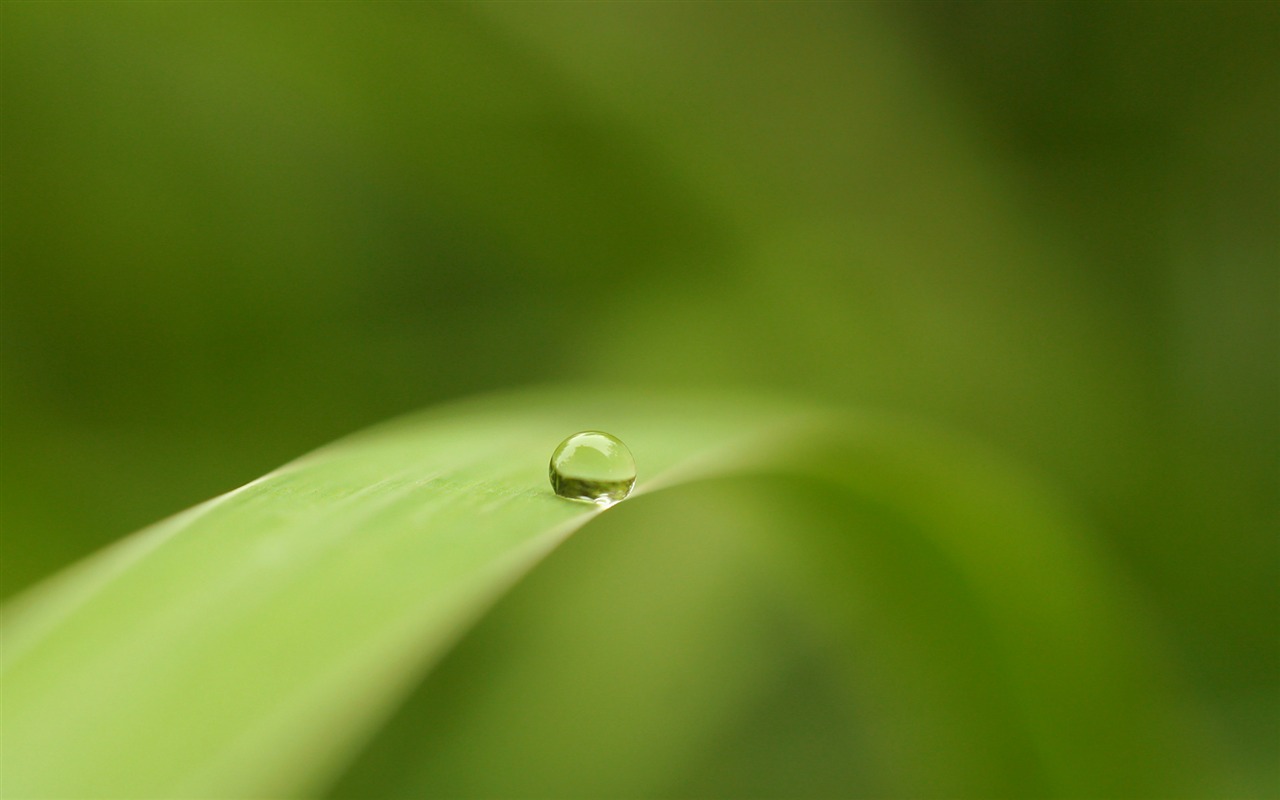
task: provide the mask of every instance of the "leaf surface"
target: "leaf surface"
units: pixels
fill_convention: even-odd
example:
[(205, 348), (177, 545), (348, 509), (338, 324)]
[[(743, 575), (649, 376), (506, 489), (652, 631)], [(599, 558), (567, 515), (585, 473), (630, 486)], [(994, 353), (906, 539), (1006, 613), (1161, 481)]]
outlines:
[[(1121, 636), (1127, 608), (1082, 535), (1037, 490), (963, 444), (913, 433), (900, 423), (828, 414), (808, 406), (738, 397), (608, 392), (567, 389), (480, 398), (398, 420), (324, 447), (252, 483), (142, 531), (46, 583), (6, 608), (4, 627), (4, 792), (10, 796), (280, 796), (322, 792), (360, 752), (378, 752), (378, 729), (395, 730), (432, 668), (512, 586), (575, 531), (599, 517), (602, 528), (656, 508), (668, 533), (706, 540), (708, 514), (729, 526), (698, 550), (707, 563), (746, 563), (733, 553), (754, 540), (755, 562), (791, 585), (798, 605), (838, 645), (851, 632), (907, 621), (922, 640), (894, 655), (837, 647), (833, 673), (847, 683), (863, 663), (919, 670), (894, 690), (904, 698), (926, 686), (939, 698), (954, 697), (968, 675), (995, 703), (928, 713), (941, 734), (973, 722), (977, 751), (942, 741), (959, 776), (972, 761), (992, 774), (956, 788), (1026, 787), (1017, 770), (1029, 770), (1048, 792), (1148, 786), (1164, 769), (1140, 765), (1169, 752), (1146, 700), (1160, 693)], [(582, 429), (609, 430), (631, 446), (641, 473), (633, 498), (609, 510), (556, 498), (547, 484), (547, 458), (562, 437)], [(756, 506), (741, 537), (713, 504), (695, 511), (697, 489), (708, 481), (763, 482), (757, 497), (790, 483), (823, 499), (809, 504)], [(660, 554), (633, 533), (636, 572), (609, 558), (621, 595), (590, 595), (596, 602), (617, 603), (644, 593), (638, 579)], [(742, 617), (728, 596), (712, 593), (712, 604), (686, 603), (694, 630), (730, 632)], [(639, 752), (626, 769), (674, 775), (673, 753), (701, 748), (695, 735), (686, 748)], [(726, 645), (693, 671), (727, 686), (755, 680), (725, 660)], [(512, 705), (544, 703), (566, 689), (552, 680), (520, 686)], [(918, 594), (940, 609), (964, 602), (951, 621), (934, 620), (900, 590), (925, 578)], [(474, 749), (482, 759), (506, 712), (499, 706)], [(898, 599), (860, 614), (850, 598), (883, 596), (896, 587)], [(673, 730), (720, 713), (692, 707), (669, 721)], [(584, 792), (607, 790), (623, 769), (577, 785)], [(692, 764), (682, 765), (691, 791), (706, 793)], [(909, 750), (922, 740), (909, 731), (899, 743)], [(719, 708), (734, 708), (741, 698), (731, 691)], [(915, 542), (904, 554), (876, 551)], [(555, 772), (544, 774), (549, 792), (557, 788)], [(958, 619), (975, 637), (955, 634)], [(412, 724), (434, 725), (430, 712)]]

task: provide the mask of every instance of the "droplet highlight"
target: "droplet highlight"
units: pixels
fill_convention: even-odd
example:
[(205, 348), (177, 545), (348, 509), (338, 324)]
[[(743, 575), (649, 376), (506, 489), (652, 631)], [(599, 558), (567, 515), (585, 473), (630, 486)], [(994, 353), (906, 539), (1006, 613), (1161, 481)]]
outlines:
[(556, 494), (567, 499), (590, 502), (606, 507), (626, 498), (634, 487), (637, 472), (633, 456), (624, 443), (616, 437), (602, 431), (583, 431), (568, 437), (553, 452), (549, 467), (550, 482)]

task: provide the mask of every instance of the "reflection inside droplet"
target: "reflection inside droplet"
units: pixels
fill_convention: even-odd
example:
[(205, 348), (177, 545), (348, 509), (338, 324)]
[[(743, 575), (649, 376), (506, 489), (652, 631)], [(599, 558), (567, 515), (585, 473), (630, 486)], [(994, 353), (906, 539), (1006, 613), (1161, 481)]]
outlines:
[(636, 482), (636, 467), (631, 451), (617, 438), (601, 431), (584, 431), (573, 435), (562, 441), (552, 454), (549, 469), (550, 482), (556, 494), (564, 498), (596, 503), (607, 506), (626, 498)]

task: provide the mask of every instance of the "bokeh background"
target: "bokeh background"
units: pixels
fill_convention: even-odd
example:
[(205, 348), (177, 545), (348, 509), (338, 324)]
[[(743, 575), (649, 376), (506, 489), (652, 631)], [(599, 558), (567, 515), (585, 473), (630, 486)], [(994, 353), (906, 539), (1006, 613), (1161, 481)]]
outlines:
[(313, 447), (388, 416), (481, 391), (557, 381), (778, 390), (832, 404), (916, 415), (978, 436), (1063, 493), (1094, 526), (1131, 591), (1142, 600), (1197, 708), (1246, 786), (1280, 793), (1280, 159), (1280, 6), (1273, 3), (535, 4), (4, 3), (0, 10), (3, 268), (0, 290), (0, 561), (5, 598), (132, 530), (244, 482)]

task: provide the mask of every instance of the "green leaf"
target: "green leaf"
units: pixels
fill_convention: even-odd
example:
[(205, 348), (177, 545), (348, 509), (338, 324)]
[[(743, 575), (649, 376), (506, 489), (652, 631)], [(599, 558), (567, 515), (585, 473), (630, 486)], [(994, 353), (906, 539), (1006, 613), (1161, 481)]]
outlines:
[[(1129, 602), (1084, 533), (1035, 487), (966, 444), (895, 421), (832, 415), (807, 406), (737, 397), (551, 390), (475, 400), (396, 421), (328, 446), (243, 487), (138, 533), (39, 587), (4, 610), (3, 790), (9, 797), (310, 795), (335, 785), (338, 794), (708, 794), (766, 786), (787, 772), (753, 756), (780, 742), (825, 741), (827, 755), (810, 789), (835, 794), (858, 774), (879, 793), (1026, 791), (1057, 795), (1194, 791), (1184, 732)], [(587, 427), (615, 433), (634, 451), (641, 474), (633, 497), (607, 511), (554, 497), (546, 479), (547, 458), (561, 437)], [(602, 535), (579, 538), (512, 593), (513, 585), (588, 522)], [(820, 675), (809, 695), (789, 689), (796, 672)], [(591, 713), (549, 726), (558, 708)], [(762, 702), (793, 712), (759, 716)]]

